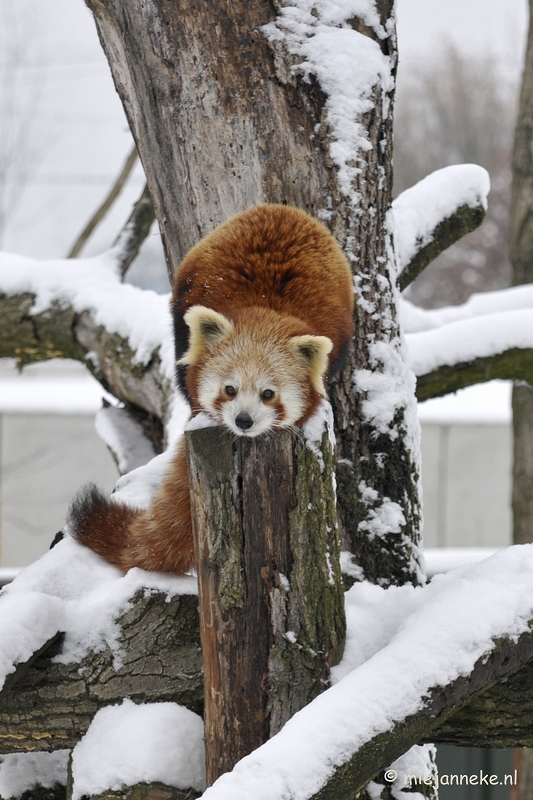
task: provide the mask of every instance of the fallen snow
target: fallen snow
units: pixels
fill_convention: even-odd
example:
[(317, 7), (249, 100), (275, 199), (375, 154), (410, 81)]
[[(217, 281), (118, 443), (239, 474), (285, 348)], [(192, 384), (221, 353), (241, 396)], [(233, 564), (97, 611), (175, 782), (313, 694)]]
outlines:
[(136, 508), (145, 509), (149, 507), (155, 494), (159, 488), (174, 456), (175, 444), (146, 464), (131, 471), (120, 477), (115, 486), (112, 497), (121, 502)]
[(424, 548), (424, 557), (426, 564), (428, 579), (438, 574), (442, 573), (486, 559), (498, 552), (502, 548), (480, 547), (458, 547), (454, 548), (443, 547), (439, 548)]
[(70, 750), (59, 750), (51, 753), (43, 752), (12, 754), (0, 756), (0, 796), (5, 800), (20, 797), (23, 793), (31, 790), (38, 786), (51, 789), (57, 785), (66, 786), (68, 761)]
[(39, 560), (21, 571), (12, 583), (6, 586), (0, 595), (0, 687), (4, 684), (5, 678), (14, 671), (17, 665), (25, 662), (59, 632), (66, 633), (61, 654), (55, 659), (63, 664), (78, 661), (91, 650), (97, 652), (109, 647), (113, 651), (116, 666), (120, 665), (119, 629), (115, 620), (130, 607), (131, 598), (140, 590), (159, 591), (171, 595), (196, 593), (196, 579), (189, 576), (177, 577), (161, 573), (146, 572), (137, 568), (131, 570), (125, 575), (105, 562), (97, 555), (67, 536)]
[(121, 705), (107, 706), (96, 713), (86, 734), (76, 746), (72, 752), (73, 800), (78, 800), (83, 796), (94, 796), (109, 790), (116, 791), (142, 783), (160, 782), (171, 787), (201, 791), (205, 788), (205, 775), (202, 718), (186, 708), (177, 704), (168, 702), (153, 704), (137, 705), (126, 698)]
[(366, 742), (420, 709), (428, 692), (435, 686), (444, 686), (458, 677), (468, 675), (478, 659), (492, 652), (494, 639), (505, 636), (515, 639), (529, 628), (528, 623), (533, 613), (533, 545), (522, 545), (507, 549), (478, 564), (437, 576), (425, 587), (402, 586), (384, 589), (370, 584), (357, 584), (347, 593), (348, 643), (343, 661), (334, 670), (337, 683), (294, 716), (275, 737), (237, 764), (233, 771), (221, 777), (203, 796), (207, 800), (241, 800), (252, 797), (256, 800), (273, 800), (280, 797), (303, 800), (318, 792), (332, 774), (335, 767), (344, 763)]
[[(422, 707), (424, 697), (434, 686), (443, 686), (459, 676), (469, 674), (476, 661), (491, 652), (494, 640), (505, 635), (515, 639), (526, 630), (533, 611), (533, 544), (504, 549), (485, 561), (437, 576), (426, 587), (392, 586), (385, 589), (366, 582), (356, 584), (346, 593), (347, 643), (343, 660), (332, 672), (335, 685), (292, 718), (279, 734), (242, 761), (204, 793), (206, 800), (276, 799), (283, 796), (304, 800), (319, 790), (337, 765), (344, 763), (364, 743)], [(78, 660), (89, 650), (110, 646), (120, 662), (115, 618), (123, 612), (138, 589), (146, 587), (171, 594), (195, 592), (195, 580), (132, 570), (125, 576), (71, 539), (66, 539), (32, 566), (25, 569), (0, 597), (1, 678), (7, 675), (58, 631), (66, 631), (65, 645), (59, 662)], [(155, 779), (172, 786), (202, 788), (201, 720), (173, 704), (137, 706), (126, 700), (122, 705), (100, 710), (75, 753), (75, 798)]]
[(347, 21), (357, 15), (383, 39), (388, 35), (380, 23), (374, 0), (293, 0), (280, 8), (276, 21), (262, 27), (261, 31), (270, 42), (281, 42), (299, 62), (292, 69), (307, 78), (314, 75), (326, 97), (325, 104), (329, 134), (332, 140), (329, 149), (331, 157), (338, 170), (338, 181), (342, 192), (356, 206), (361, 198), (353, 188), (353, 182), (360, 170), (360, 163), (371, 146), (365, 126), (361, 122), (362, 115), (374, 107), (374, 87), (380, 83), (384, 94), (383, 115), (388, 115), (387, 93), (394, 87), (390, 58), (384, 55), (376, 41), (354, 30)]
[(487, 197), (490, 190), (490, 179), (486, 170), (472, 163), (445, 167), (432, 173), (409, 189), (401, 193), (392, 205), (394, 217), (394, 240), (398, 263), (399, 273), (409, 264), (417, 252), (432, 241), (434, 232), (439, 223), (448, 218), (462, 206), (475, 207), (481, 205), (487, 210)]
[(399, 307), (402, 326), (406, 336), (410, 365), (416, 375), (426, 374), (444, 365), (453, 365), (502, 353), (512, 348), (527, 349), (533, 347), (533, 285), (509, 288), (505, 290), (473, 295), (463, 305), (428, 311), (416, 306), (403, 299)]

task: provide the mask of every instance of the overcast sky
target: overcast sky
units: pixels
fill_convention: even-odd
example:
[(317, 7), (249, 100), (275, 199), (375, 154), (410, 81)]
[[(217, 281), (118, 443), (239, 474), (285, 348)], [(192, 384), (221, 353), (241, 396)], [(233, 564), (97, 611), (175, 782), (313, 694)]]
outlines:
[[(17, 212), (12, 219), (3, 245), (4, 249), (44, 258), (65, 256), (73, 240), (103, 196), (109, 183), (119, 170), (132, 144), (120, 103), (116, 94), (96, 34), (92, 17), (81, 0), (0, 0), (9, 41), (19, 38), (29, 62), (20, 74), (38, 102), (32, 99), (33, 141), (38, 161)], [(418, 68), (445, 42), (452, 42), (467, 53), (493, 53), (515, 72), (520, 71), (527, 21), (526, 0), (398, 0), (398, 31), (401, 69)], [(90, 254), (105, 248), (142, 189), (142, 174), (139, 167), (114, 215), (93, 238), (86, 252)], [(19, 28), (12, 20), (18, 16)]]

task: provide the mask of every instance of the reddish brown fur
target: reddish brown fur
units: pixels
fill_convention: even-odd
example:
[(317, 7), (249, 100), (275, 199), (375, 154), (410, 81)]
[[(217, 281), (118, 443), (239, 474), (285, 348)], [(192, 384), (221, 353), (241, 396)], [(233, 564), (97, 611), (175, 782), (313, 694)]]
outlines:
[(152, 505), (148, 510), (140, 511), (119, 503), (100, 498), (105, 504), (96, 502), (88, 503), (78, 512), (71, 509), (69, 523), (72, 532), (76, 539), (96, 552), (112, 565), (124, 571), (136, 566), (150, 571), (162, 571), (183, 574), (193, 566), (195, 561), (191, 517), (188, 475), (184, 442), (182, 438), (164, 480), (154, 498)]
[[(197, 244), (185, 258), (177, 273), (172, 300), (175, 328), (177, 359), (184, 355), (188, 345), (188, 330), (182, 318), (191, 306), (202, 305), (224, 314), (238, 327), (264, 329), (266, 337), (286, 339), (296, 335), (310, 334), (329, 337), (333, 344), (328, 371), (341, 359), (352, 332), (353, 288), (349, 264), (325, 226), (298, 209), (274, 205), (262, 205), (238, 215), (216, 229)], [(194, 564), (194, 556), (188, 478), (184, 444), (182, 440), (165, 478), (148, 511), (137, 511), (102, 498), (75, 501), (69, 522), (73, 535), (122, 571), (135, 566), (150, 570), (183, 573)], [(194, 410), (197, 405), (198, 374), (202, 364), (187, 367), (185, 385)], [(320, 394), (309, 384), (305, 389), (306, 411), (297, 424), (302, 424), (313, 412), (320, 400)]]
[[(263, 204), (237, 215), (218, 227), (191, 249), (180, 266), (175, 279), (172, 302), (177, 338), (184, 337), (177, 344), (177, 357), (181, 357), (186, 350), (187, 336), (182, 320), (187, 310), (194, 305), (203, 305), (218, 311), (234, 321), (255, 307), (273, 310), (283, 316), (277, 319), (277, 326), (288, 317), (299, 323), (301, 329), (288, 335), (308, 334), (327, 336), (334, 343), (329, 362), (335, 366), (352, 334), (354, 297), (351, 271), (344, 255), (325, 226), (299, 209), (286, 206)], [(193, 369), (189, 367), (185, 381), (193, 408), (197, 403)]]

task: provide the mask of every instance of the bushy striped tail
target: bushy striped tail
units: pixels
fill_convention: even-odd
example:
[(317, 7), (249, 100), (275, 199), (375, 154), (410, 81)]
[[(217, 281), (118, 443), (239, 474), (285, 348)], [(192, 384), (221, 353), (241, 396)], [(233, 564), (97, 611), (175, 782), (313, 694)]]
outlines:
[(112, 565), (125, 571), (132, 566), (128, 552), (130, 545), (131, 525), (143, 512), (113, 501), (100, 490), (96, 485), (91, 483), (82, 488), (71, 503), (67, 516), (68, 531), (76, 540), (94, 551)]

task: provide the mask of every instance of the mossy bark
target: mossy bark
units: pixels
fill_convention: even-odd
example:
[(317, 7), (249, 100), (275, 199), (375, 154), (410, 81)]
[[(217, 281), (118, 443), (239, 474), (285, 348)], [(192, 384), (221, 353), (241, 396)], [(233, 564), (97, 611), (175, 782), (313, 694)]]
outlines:
[[(169, 273), (173, 275), (186, 251), (204, 235), (233, 214), (259, 202), (284, 203), (302, 208), (323, 217), (352, 264), (358, 297), (355, 316), (355, 332), (346, 368), (332, 389), (339, 462), (339, 507), (345, 548), (353, 550), (370, 580), (395, 583), (420, 579), (417, 549), (420, 525), (417, 458), (407, 443), (410, 421), (400, 408), (388, 436), (380, 438), (372, 419), (364, 419), (365, 392), (354, 392), (354, 374), (372, 364), (371, 345), (382, 341), (402, 353), (395, 310), (396, 290), (389, 221), (392, 180), (392, 122), (393, 80), (381, 86), (379, 76), (372, 95), (373, 107), (358, 118), (369, 144), (353, 155), (357, 168), (350, 196), (340, 185), (332, 149), (336, 145), (335, 132), (328, 120), (327, 99), (315, 75), (309, 75), (282, 41), (268, 42), (261, 27), (274, 21), (281, 4), (263, 0), (252, 4), (239, 0), (163, 3), (151, 1), (140, 6), (119, 0), (85, 0), (94, 15), (99, 35), (140, 153), (160, 227)], [(364, 503), (364, 484), (400, 506), (405, 520), (400, 533), (382, 541), (362, 536), (360, 526), (375, 512)], [(394, 79), (397, 59), (392, 2), (384, 0), (377, 5), (385, 39), (356, 15), (348, 21), (357, 32), (371, 39), (389, 60)], [(402, 443), (390, 459), (389, 453), (398, 437)], [(394, 558), (386, 557), (392, 547)]]
[(341, 659), (345, 636), (344, 598), (339, 563), (339, 544), (333, 481), (333, 452), (326, 432), (313, 453), (304, 441), (287, 432), (272, 437), (240, 438), (233, 442), (228, 432), (215, 427), (186, 433), (199, 584), (201, 632), (204, 660), (207, 785), (279, 730), (286, 721), (328, 686), (330, 667)]
[(441, 221), (432, 232), (431, 241), (423, 246), (420, 242), (420, 248), (410, 262), (404, 266), (398, 277), (398, 285), (401, 291), (407, 288), (438, 255), (464, 236), (481, 225), (485, 216), (485, 209), (480, 205), (472, 207), (467, 205), (462, 205), (451, 216)]
[(0, 357), (14, 358), (20, 367), (54, 358), (68, 358), (80, 361), (88, 368), (104, 388), (124, 403), (128, 411), (141, 425), (153, 443), (157, 453), (165, 446), (164, 427), (168, 419), (173, 388), (170, 382), (162, 373), (159, 353), (155, 350), (147, 365), (136, 362), (134, 353), (127, 340), (117, 334), (107, 332), (102, 326), (96, 325), (92, 314), (88, 311), (78, 314), (70, 307), (55, 303), (39, 314), (30, 314), (35, 301), (34, 295), (27, 293), (11, 296), (0, 294)]
[(51, 645), (22, 670), (15, 674), (9, 688), (0, 698), (0, 753), (43, 751), (72, 748), (86, 731), (96, 711), (101, 707), (120, 702), (126, 695), (138, 703), (171, 701), (183, 704), (197, 713), (202, 713), (203, 699), (202, 659), (199, 638), (197, 596), (179, 595), (168, 601), (166, 595), (141, 593), (133, 599), (132, 606), (117, 622), (122, 629), (120, 667), (115, 663), (113, 653), (107, 648), (98, 653), (90, 653), (80, 662), (61, 664), (52, 659), (62, 651), (61, 639)]
[(434, 397), (442, 396), (472, 385), (497, 379), (506, 380), (522, 380), (533, 384), (533, 350), (516, 348), (512, 348), (501, 353), (450, 366), (446, 365), (426, 374), (417, 376), (417, 385), (416, 394), (419, 401), (423, 401)]

